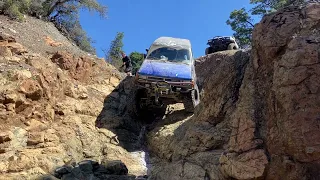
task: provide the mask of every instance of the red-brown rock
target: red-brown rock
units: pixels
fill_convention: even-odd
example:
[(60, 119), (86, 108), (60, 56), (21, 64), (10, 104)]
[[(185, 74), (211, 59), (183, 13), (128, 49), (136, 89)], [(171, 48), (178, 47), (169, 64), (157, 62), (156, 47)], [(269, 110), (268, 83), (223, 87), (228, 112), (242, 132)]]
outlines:
[(36, 101), (37, 100), (38, 100), (42, 97), (43, 93), (43, 91), (41, 87), (37, 81), (30, 79), (26, 79), (28, 80), (24, 80), (21, 84), (19, 90), (26, 95), (26, 97)]

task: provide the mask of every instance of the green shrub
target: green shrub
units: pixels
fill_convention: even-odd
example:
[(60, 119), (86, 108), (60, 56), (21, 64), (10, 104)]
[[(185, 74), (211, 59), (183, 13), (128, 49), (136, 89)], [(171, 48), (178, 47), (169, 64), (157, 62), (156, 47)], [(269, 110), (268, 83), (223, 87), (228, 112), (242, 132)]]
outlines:
[(4, 14), (9, 16), (10, 18), (20, 20), (18, 21), (22, 21), (24, 18), (23, 14), (25, 14), (29, 12), (29, 8), (31, 3), (31, 0), (4, 0), (0, 5), (1, 12)]

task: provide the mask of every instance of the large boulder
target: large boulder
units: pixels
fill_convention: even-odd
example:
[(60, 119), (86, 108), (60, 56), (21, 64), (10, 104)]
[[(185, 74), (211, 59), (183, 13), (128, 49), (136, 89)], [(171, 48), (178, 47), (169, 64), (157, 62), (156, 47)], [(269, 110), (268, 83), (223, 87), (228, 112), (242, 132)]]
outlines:
[[(256, 86), (259, 91), (256, 91), (257, 97), (256, 105), (258, 108), (255, 113), (258, 119), (259, 128), (258, 132), (264, 140), (266, 149), (270, 157), (270, 164), (267, 177), (269, 179), (283, 179), (285, 176), (288, 179), (300, 179), (305, 178), (309, 175), (320, 171), (320, 144), (319, 117), (320, 111), (319, 98), (320, 93), (319, 89), (320, 85), (319, 76), (320, 45), (319, 41), (320, 37), (320, 20), (319, 16), (320, 7), (320, 3), (310, 3), (303, 8), (293, 7), (288, 7), (279, 12), (274, 13), (264, 17), (261, 22), (255, 28), (253, 35), (253, 57), (254, 69), (256, 73)], [(289, 159), (281, 163), (274, 163), (282, 160), (279, 159)], [(318, 172), (314, 177), (316, 180), (320, 176)]]

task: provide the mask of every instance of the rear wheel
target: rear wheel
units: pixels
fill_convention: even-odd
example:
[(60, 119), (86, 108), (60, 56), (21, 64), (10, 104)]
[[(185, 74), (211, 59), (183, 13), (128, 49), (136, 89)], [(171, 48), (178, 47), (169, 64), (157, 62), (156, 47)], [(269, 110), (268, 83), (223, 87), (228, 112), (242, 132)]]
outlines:
[(227, 49), (230, 50), (237, 50), (238, 48), (235, 43), (231, 43), (229, 44)]
[(213, 48), (211, 47), (207, 47), (205, 50), (205, 55), (207, 55), (213, 53)]
[(135, 99), (135, 103), (133, 108), (134, 110), (135, 115), (139, 117), (139, 116), (144, 115), (147, 110), (147, 106), (146, 108), (144, 101), (143, 103), (143, 99), (147, 98), (147, 90), (145, 89), (138, 89), (136, 93)]
[(194, 90), (190, 91), (184, 98), (184, 102), (182, 103), (184, 103), (185, 111), (192, 113), (194, 113), (195, 107), (199, 104), (200, 100), (200, 96), (198, 87), (196, 84)]

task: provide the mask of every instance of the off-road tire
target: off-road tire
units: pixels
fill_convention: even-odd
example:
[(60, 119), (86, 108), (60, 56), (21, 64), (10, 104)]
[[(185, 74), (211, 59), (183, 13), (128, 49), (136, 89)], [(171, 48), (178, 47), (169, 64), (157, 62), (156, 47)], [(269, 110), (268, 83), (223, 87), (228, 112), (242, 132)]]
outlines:
[(141, 98), (143, 98), (147, 96), (146, 93), (147, 93), (145, 89), (137, 89), (136, 92), (135, 97), (135, 101), (133, 102), (135, 102), (133, 107), (135, 115), (138, 117), (143, 116), (146, 112), (147, 110), (146, 109), (141, 107), (140, 104)]
[(238, 48), (235, 43), (230, 43), (228, 46), (227, 50), (237, 50)]
[(207, 47), (205, 50), (205, 55), (207, 55), (213, 53), (213, 48), (211, 47)]
[(194, 113), (195, 107), (199, 104), (200, 100), (200, 96), (198, 86), (196, 85), (194, 89), (184, 96), (184, 100), (183, 102), (185, 110), (186, 111), (190, 113)]

